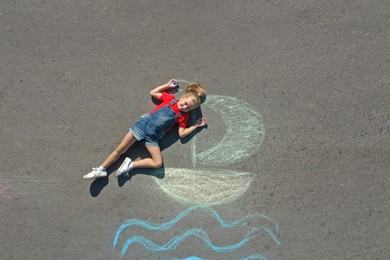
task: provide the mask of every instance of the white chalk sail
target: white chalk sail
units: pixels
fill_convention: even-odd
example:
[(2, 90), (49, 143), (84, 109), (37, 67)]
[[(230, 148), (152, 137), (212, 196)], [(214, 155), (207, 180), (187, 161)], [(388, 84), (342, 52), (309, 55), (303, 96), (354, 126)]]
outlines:
[(205, 151), (196, 154), (196, 160), (208, 165), (217, 165), (219, 166), (232, 164), (243, 160), (253, 155), (260, 146), (264, 138), (264, 128), (260, 114), (248, 104), (236, 98), (232, 97), (211, 95), (207, 97), (207, 101), (204, 105), (213, 110), (221, 116), (226, 126), (225, 134), (221, 142), (217, 145)]

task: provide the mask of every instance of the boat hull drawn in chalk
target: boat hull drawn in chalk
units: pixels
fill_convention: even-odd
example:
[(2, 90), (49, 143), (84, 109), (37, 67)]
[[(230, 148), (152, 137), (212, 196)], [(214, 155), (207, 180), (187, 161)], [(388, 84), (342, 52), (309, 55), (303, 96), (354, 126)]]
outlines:
[(166, 168), (164, 179), (155, 179), (162, 190), (174, 198), (182, 202), (192, 204), (204, 204), (208, 205), (225, 203), (230, 202), (236, 199), (246, 191), (254, 178), (254, 173), (242, 172), (227, 170), (203, 169), (192, 169)]

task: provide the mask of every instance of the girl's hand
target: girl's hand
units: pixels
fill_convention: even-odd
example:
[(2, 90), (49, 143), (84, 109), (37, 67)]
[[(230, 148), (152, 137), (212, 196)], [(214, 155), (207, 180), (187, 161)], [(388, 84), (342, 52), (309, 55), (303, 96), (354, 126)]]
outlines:
[(177, 87), (177, 84), (178, 86), (177, 80), (173, 79), (171, 79), (167, 84), (169, 88), (173, 88)]
[(207, 120), (205, 118), (201, 118), (197, 120), (195, 124), (196, 126), (201, 127), (206, 125), (207, 124)]

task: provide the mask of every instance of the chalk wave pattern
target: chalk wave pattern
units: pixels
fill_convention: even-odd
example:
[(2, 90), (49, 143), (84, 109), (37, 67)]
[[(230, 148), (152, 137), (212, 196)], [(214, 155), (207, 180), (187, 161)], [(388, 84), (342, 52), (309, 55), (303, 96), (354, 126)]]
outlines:
[[(127, 239), (124, 244), (121, 250), (121, 256), (125, 255), (129, 247), (133, 244), (139, 243), (147, 249), (151, 251), (162, 251), (175, 250), (183, 241), (192, 236), (202, 239), (206, 246), (215, 252), (222, 253), (232, 252), (244, 246), (247, 242), (256, 237), (256, 234), (263, 231), (269, 235), (276, 245), (280, 245), (279, 241), (274, 234), (273, 230), (267, 227), (261, 226), (252, 228), (238, 243), (224, 246), (218, 246), (214, 245), (205, 231), (199, 228), (192, 228), (180, 235), (174, 237), (162, 246), (142, 236), (134, 236)], [(135, 219), (130, 219), (121, 225), (117, 231), (113, 243), (113, 248), (117, 247), (118, 240), (125, 229), (138, 226), (153, 231), (163, 231), (168, 230), (171, 228), (193, 211), (198, 210), (204, 210), (218, 222), (221, 227), (225, 229), (237, 227), (248, 226), (248, 222), (257, 219), (265, 220), (273, 224), (276, 234), (279, 230), (279, 226), (273, 219), (261, 214), (252, 214), (242, 219), (229, 222), (223, 220), (215, 210), (205, 205), (190, 207), (179, 214), (172, 220), (162, 224), (157, 224), (147, 221)], [(252, 255), (242, 259), (267, 259), (260, 255)], [(198, 259), (194, 256), (188, 259)]]

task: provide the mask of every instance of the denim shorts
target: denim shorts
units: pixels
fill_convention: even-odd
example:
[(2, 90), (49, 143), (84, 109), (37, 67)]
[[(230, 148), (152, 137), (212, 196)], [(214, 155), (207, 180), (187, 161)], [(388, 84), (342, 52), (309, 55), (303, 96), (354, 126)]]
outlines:
[(145, 145), (154, 146), (159, 146), (159, 145), (158, 141), (161, 137), (154, 131), (155, 127), (150, 119), (149, 121), (148, 113), (144, 115), (142, 115), (139, 119), (129, 130), (133, 135), (137, 141), (145, 141)]

